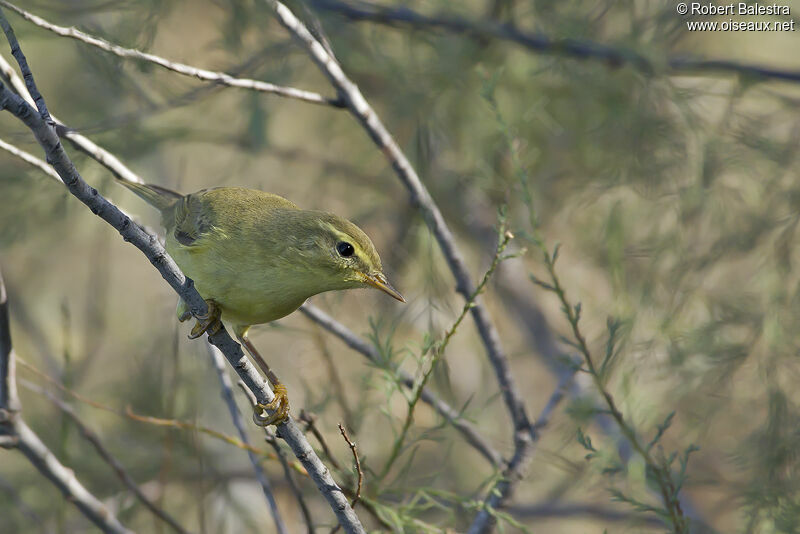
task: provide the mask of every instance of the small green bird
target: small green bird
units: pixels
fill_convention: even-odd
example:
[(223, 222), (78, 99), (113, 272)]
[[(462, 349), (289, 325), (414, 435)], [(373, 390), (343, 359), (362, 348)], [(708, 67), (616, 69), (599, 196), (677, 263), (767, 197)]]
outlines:
[[(288, 416), (289, 408), (287, 391), (249, 340), (247, 334), (251, 326), (276, 320), (296, 310), (306, 299), (321, 292), (351, 288), (374, 287), (405, 303), (403, 296), (389, 284), (382, 271), (381, 260), (368, 236), (351, 221), (326, 212), (303, 210), (280, 196), (246, 188), (220, 187), (183, 195), (159, 186), (122, 181), (124, 185), (161, 212), (162, 224), (166, 229), (166, 249), (186, 275), (194, 280), (196, 288), (209, 305), (208, 316), (198, 320), (191, 333), (191, 338), (218, 331), (223, 320), (231, 324), (236, 335), (272, 383), (275, 399), (268, 405), (259, 407), (275, 412), (271, 417), (256, 416), (257, 422), (264, 426), (281, 423)], [(183, 321), (191, 317), (188, 307), (180, 300), (178, 308), (179, 319)]]

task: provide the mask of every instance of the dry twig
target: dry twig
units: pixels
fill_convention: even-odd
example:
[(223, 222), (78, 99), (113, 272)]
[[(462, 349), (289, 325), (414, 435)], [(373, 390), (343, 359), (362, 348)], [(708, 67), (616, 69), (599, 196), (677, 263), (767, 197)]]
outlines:
[(357, 473), (357, 484), (355, 494), (351, 502), (351, 506), (355, 507), (361, 497), (362, 486), (363, 482), (363, 474), (359, 457), (357, 452), (357, 448), (355, 443), (351, 441), (344, 427), (339, 422), (338, 427), (343, 438), (347, 443), (351, 450), (354, 459), (355, 469)]
[(53, 24), (4, 0), (0, 0), (0, 5), (14, 11), (28, 21), (59, 36), (71, 38), (90, 45), (123, 58), (130, 58), (148, 62), (182, 75), (195, 78), (203, 81), (291, 98), (310, 103), (327, 105), (335, 107), (343, 107), (337, 99), (330, 99), (315, 93), (294, 88), (280, 86), (266, 82), (251, 79), (237, 78), (225, 73), (212, 71), (195, 67), (166, 59), (156, 55), (116, 45), (105, 40), (85, 33), (73, 27), (69, 28)]
[[(363, 482), (363, 472), (361, 468), (360, 460), (357, 452), (357, 448), (355, 443), (351, 441), (345, 429), (341, 423), (339, 423), (338, 427), (343, 438), (350, 448), (354, 459), (354, 465), (357, 475), (356, 489), (354, 493), (354, 496), (351, 501), (351, 506), (355, 508), (361, 497), (362, 486)], [(332, 529), (331, 528), (330, 534), (334, 534), (339, 530), (340, 526), (338, 525)]]

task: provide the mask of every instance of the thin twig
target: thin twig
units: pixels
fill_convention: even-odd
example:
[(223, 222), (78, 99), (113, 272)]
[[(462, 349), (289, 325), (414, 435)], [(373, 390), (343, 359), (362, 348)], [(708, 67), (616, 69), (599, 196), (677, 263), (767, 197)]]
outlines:
[(355, 507), (355, 505), (360, 501), (363, 481), (363, 472), (361, 468), (361, 465), (357, 450), (357, 447), (355, 443), (351, 441), (344, 427), (339, 422), (338, 426), (342, 436), (350, 448), (354, 459), (355, 469), (357, 473), (357, 484), (355, 494), (351, 502), (351, 506)]
[(123, 526), (107, 506), (90, 493), (78, 480), (73, 470), (61, 464), (55, 456), (31, 429), (27, 425), (21, 417), (15, 424), (15, 429), (18, 440), (16, 448), (22, 452), (34, 466), (54, 484), (63, 494), (65, 498), (79, 508), (83, 514), (104, 532), (118, 534), (134, 534), (130, 530)]
[(323, 435), (315, 424), (317, 417), (316, 415), (303, 409), (302, 408), (297, 420), (304, 422), (306, 431), (310, 430), (320, 444), (324, 454), (334, 468), (340, 470), (340, 466), (333, 456), (327, 443)]
[[(0, 88), (0, 109), (6, 109), (28, 126), (44, 149), (47, 161), (54, 167), (70, 192), (85, 204), (96, 214), (120, 232), (124, 239), (140, 249), (187, 305), (195, 317), (206, 315), (208, 311), (206, 303), (196, 290), (192, 281), (183, 274), (155, 236), (145, 231), (84, 181), (65, 152), (51, 121), (43, 120), (40, 114), (35, 110), (22, 98), (2, 84)], [(279, 427), (279, 434), (289, 445), (308, 472), (347, 532), (364, 532), (363, 527), (327, 468), (320, 460), (295, 423), (290, 418)], [(254, 392), (260, 404), (267, 404), (275, 397), (268, 385), (244, 354), (240, 345), (234, 341), (224, 327), (209, 337), (209, 341), (219, 348), (245, 383)], [(38, 105), (38, 95), (31, 71), (23, 61), (18, 61), (30, 93)], [(12, 46), (12, 55), (23, 57), (15, 38), (8, 30), (6, 36)], [(0, 9), (0, 21), (5, 29), (9, 27), (7, 19)]]
[[(231, 379), (227, 374), (223, 356), (216, 347), (206, 344), (210, 359), (220, 381), (222, 392), (222, 396), (228, 408), (233, 423), (241, 440), (244, 444), (249, 445), (249, 441), (242, 417), (233, 395)], [(261, 487), (267, 501), (277, 531), (281, 534), (287, 534), (287, 529), (277, 505), (270, 482), (260, 463), (258, 456), (251, 449), (246, 450), (255, 475)]]
[[(294, 496), (297, 501), (306, 524), (307, 529), (309, 534), (314, 534), (314, 529), (311, 515), (302, 492), (291, 472), (290, 465), (283, 450), (278, 442), (274, 433), (270, 427), (264, 428), (265, 437), (265, 441), (272, 447), (275, 454), (282, 466), (284, 471), (284, 478), (288, 482)], [(257, 401), (252, 393), (245, 386), (240, 380), (237, 384), (247, 399), (251, 407), (255, 410), (257, 407)]]
[(504, 220), (500, 227), (500, 235), (495, 253), (491, 264), (471, 296), (464, 305), (459, 315), (441, 339), (430, 347), (432, 353), (428, 368), (424, 373), (419, 383), (412, 390), (412, 397), (408, 404), (408, 409), (401, 432), (395, 440), (390, 454), (378, 478), (383, 479), (387, 474), (403, 448), (405, 440), (412, 423), (416, 406), (421, 398), (422, 392), (444, 354), (447, 346), (470, 309), (474, 306), (475, 300), (481, 293), (499, 264), (506, 258), (503, 254), (513, 236), (506, 228)]
[(13, 347), (10, 329), (10, 317), (8, 296), (2, 274), (0, 271), (0, 434), (3, 434), (4, 426), (13, 424), (14, 419), (21, 408), (16, 383), (16, 357)]
[(570, 325), (573, 337), (582, 356), (587, 370), (603, 400), (608, 414), (614, 419), (622, 433), (633, 448), (642, 458), (660, 490), (663, 503), (669, 515), (669, 520), (676, 533), (681, 534), (688, 531), (688, 523), (681, 507), (677, 489), (674, 484), (668, 467), (655, 459), (651, 452), (651, 446), (645, 445), (640, 439), (635, 428), (628, 424), (612, 396), (604, 384), (584, 335), (580, 328), (580, 305), (573, 306), (566, 296), (566, 292), (555, 270), (555, 257), (547, 249), (544, 242), (540, 239), (540, 247), (549, 276), (551, 291), (555, 293), (562, 305), (562, 309)]
[[(580, 368), (588, 374), (603, 400), (604, 409), (614, 420), (625, 438), (644, 461), (648, 474), (659, 488), (664, 506), (664, 514), (676, 534), (688, 533), (688, 521), (683, 512), (678, 493), (680, 485), (674, 483), (669, 464), (673, 461), (660, 458), (658, 462), (651, 453), (652, 446), (667, 427), (667, 422), (649, 445), (643, 445), (635, 428), (628, 424), (605, 385), (602, 375), (603, 365), (598, 369), (579, 324), (581, 317), (581, 303), (573, 305), (569, 300), (555, 268), (558, 257), (559, 245), (550, 251), (541, 230), (537, 212), (534, 205), (527, 172), (522, 165), (514, 138), (494, 96), (493, 87), (489, 85), (483, 95), (493, 112), (505, 138), (522, 195), (522, 200), (528, 211), (529, 240), (540, 252), (548, 274), (548, 282), (531, 275), (531, 279), (535, 284), (556, 295), (561, 305), (562, 310), (570, 326), (573, 339), (572, 344), (579, 352), (584, 366)], [(506, 497), (503, 491), (493, 491), (468, 532), (475, 534), (488, 530), (494, 521), (491, 515), (496, 506), (489, 506), (490, 501), (498, 496), (497, 505), (501, 505)], [(688, 455), (695, 449), (691, 446), (685, 453), (683, 462), (688, 461)], [(513, 483), (514, 479), (508, 476), (508, 484)], [(613, 337), (608, 346), (613, 349)], [(507, 484), (505, 480), (497, 484)]]
[(344, 107), (337, 99), (330, 99), (316, 93), (289, 87), (280, 86), (266, 82), (243, 78), (237, 78), (225, 73), (212, 71), (169, 60), (159, 56), (134, 49), (126, 48), (109, 42), (101, 38), (87, 34), (73, 27), (69, 28), (53, 24), (4, 0), (0, 0), (1, 5), (15, 12), (33, 24), (63, 37), (71, 38), (123, 58), (131, 58), (151, 63), (173, 72), (204, 81), (217, 83), (223, 85), (267, 93), (311, 103), (327, 105), (335, 107)]
[[(463, 257), (448, 226), (435, 202), (408, 159), (362, 94), (357, 85), (349, 79), (335, 60), (286, 6), (277, 0), (265, 0), (273, 9), (282, 25), (303, 44), (312, 59), (344, 100), (348, 109), (366, 131), (387, 159), (398, 176), (410, 193), (412, 202), (419, 207), (427, 224), (436, 238), (457, 283), (456, 290), (468, 301), (475, 293), (475, 288)], [(525, 439), (520, 435), (529, 432), (530, 424), (522, 398), (513, 379), (508, 359), (501, 345), (499, 334), (480, 300), (476, 300), (470, 310), (496, 376), (499, 382), (502, 395), (513, 423), (515, 441)]]
[[(20, 514), (30, 521), (31, 524), (39, 527), (40, 532), (51, 534), (56, 533), (52, 525), (48, 525), (44, 518), (34, 511), (31, 507), (27, 505), (17, 490), (15, 486), (5, 479), (0, 478), (0, 490), (8, 495), (12, 502), (14, 509)], [(7, 523), (10, 520), (6, 519)]]
[(20, 414), (21, 408), (16, 387), (15, 364), (15, 357), (10, 332), (10, 322), (6, 289), (0, 272), (0, 447), (18, 449), (46, 477), (91, 521), (104, 532), (114, 534), (132, 534), (130, 530), (124, 527), (110, 510), (81, 484), (73, 471), (63, 465), (32, 430), (26, 424)]
[[(239, 439), (208, 427), (191, 422), (143, 415), (134, 413), (129, 406), (121, 411), (87, 398), (65, 386), (63, 384), (42, 372), (32, 365), (21, 358), (16, 358), (21, 367), (31, 372), (73, 398), (85, 404), (118, 416), (149, 425), (186, 430), (202, 433), (238, 448), (252, 452), (258, 455), (274, 459), (278, 459), (268, 451), (253, 446), (243, 442)], [(306, 470), (296, 462), (291, 465), (300, 474), (307, 475)]]
[(21, 159), (35, 168), (43, 172), (49, 177), (63, 185), (63, 182), (56, 172), (49, 166), (40, 159), (17, 147), (0, 139), (0, 148)]
[[(309, 303), (305, 303), (300, 309), (304, 315), (337, 337), (354, 350), (365, 356), (374, 364), (384, 369), (391, 374), (394, 379), (408, 389), (413, 390), (415, 386), (415, 378), (400, 368), (395, 362), (386, 362), (373, 346), (359, 337), (345, 326), (323, 311)], [(461, 413), (439, 398), (426, 387), (422, 389), (421, 400), (430, 406), (463, 435), (467, 442), (486, 458), (493, 466), (498, 467), (503, 464), (502, 456), (479, 432), (471, 423), (463, 418)]]
[(533, 453), (533, 448), (540, 438), (541, 432), (550, 421), (553, 413), (570, 389), (577, 367), (573, 367), (571, 372), (562, 374), (556, 387), (541, 412), (522, 447), (517, 447), (510, 461), (487, 495), (469, 529), (467, 534), (483, 534), (490, 531), (496, 520), (495, 512), (503, 507), (510, 496), (517, 482), (522, 478), (522, 474)]
[(629, 65), (648, 74), (657, 72), (661, 68), (672, 74), (699, 72), (726, 72), (745, 76), (755, 79), (759, 78), (795, 82), (800, 82), (800, 71), (734, 61), (687, 56), (667, 57), (662, 66), (633, 50), (582, 39), (552, 37), (545, 34), (524, 30), (511, 23), (474, 20), (448, 14), (425, 16), (406, 7), (394, 7), (382, 6), (362, 1), (355, 5), (337, 0), (310, 0), (315, 8), (335, 12), (355, 21), (366, 21), (393, 26), (402, 26), (417, 29), (439, 29), (484, 40), (492, 39), (510, 42), (532, 51), (581, 59), (602, 61), (611, 66)]
[(45, 397), (51, 402), (72, 421), (89, 443), (94, 447), (98, 454), (112, 469), (125, 486), (132, 491), (138, 500), (158, 518), (166, 523), (174, 530), (182, 534), (188, 533), (175, 519), (164, 510), (159, 507), (146, 496), (139, 486), (127, 472), (121, 462), (114, 457), (103, 444), (99, 436), (82, 421), (71, 406), (44, 389), (30, 382), (22, 380), (21, 382), (24, 387)]
[[(357, 473), (357, 481), (355, 493), (351, 501), (351, 506), (355, 509), (356, 504), (360, 501), (363, 481), (363, 472), (361, 466), (359, 457), (357, 452), (357, 448), (355, 443), (351, 441), (345, 429), (341, 423), (339, 422), (338, 427), (343, 438), (350, 448), (354, 459), (354, 466)], [(341, 525), (336, 525), (330, 532), (330, 534), (335, 534), (339, 529)]]
[(12, 27), (3, 13), (0, 19), (0, 25), (10, 46), (12, 55), (15, 59), (20, 68), (26, 89), (30, 97), (31, 106), (37, 110), (42, 121), (49, 122), (51, 118), (45, 102), (34, 81), (32, 72), (27, 62), (27, 60), (19, 44)]

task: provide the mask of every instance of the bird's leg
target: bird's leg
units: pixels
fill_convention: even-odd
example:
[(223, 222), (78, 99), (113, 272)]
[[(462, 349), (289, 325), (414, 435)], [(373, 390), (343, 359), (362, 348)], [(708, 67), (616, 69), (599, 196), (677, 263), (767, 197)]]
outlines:
[[(205, 333), (212, 335), (216, 334), (222, 327), (222, 323), (220, 319), (221, 315), (221, 308), (211, 299), (205, 301), (207, 305), (208, 309), (206, 314), (198, 317), (197, 321), (190, 333), (188, 337), (191, 339), (195, 339), (201, 336)], [(181, 305), (182, 301), (180, 301), (178, 311), (179, 320), (184, 321), (192, 317), (190, 312), (189, 314), (188, 308), (182, 310)]]
[[(274, 395), (274, 399), (269, 403), (256, 405), (257, 412), (253, 414), (254, 423), (263, 427), (280, 424), (287, 420), (289, 415), (289, 402), (287, 388), (280, 381), (277, 376), (271, 369), (247, 336), (247, 330), (240, 331), (239, 327), (235, 329), (237, 337), (265, 375), (271, 384)], [(261, 415), (266, 410), (273, 412), (272, 415)]]

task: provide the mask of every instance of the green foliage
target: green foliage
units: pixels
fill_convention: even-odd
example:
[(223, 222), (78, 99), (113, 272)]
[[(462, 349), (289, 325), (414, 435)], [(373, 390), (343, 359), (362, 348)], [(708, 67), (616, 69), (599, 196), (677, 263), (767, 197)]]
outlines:
[[(324, 30), (345, 72), (352, 77), (415, 166), (452, 229), (501, 337), (529, 413), (545, 407), (562, 372), (578, 370), (540, 436), (508, 509), (489, 510), (504, 531), (609, 532), (684, 530), (690, 515), (692, 532), (796, 532), (800, 515), (797, 450), (800, 398), (797, 392), (800, 304), (797, 246), (800, 197), (796, 85), (703, 70), (669, 75), (666, 61), (683, 53), (792, 66), (797, 35), (690, 33), (671, 2), (636, 1), (402, 2), (419, 13), (495, 21), (565, 39), (612, 46), (646, 58), (653, 68), (573, 57), (556, 47), (539, 52), (474, 33), (356, 22), (308, 3), (290, 4), (303, 20)], [(110, 151), (149, 181), (186, 191), (219, 185), (243, 185), (277, 192), (306, 207), (361, 218), (410, 304), (404, 309), (365, 292), (315, 297), (317, 303), (371, 343), (380, 358), (371, 364), (334, 339), (312, 342), (305, 318), (290, 316), (277, 328), (254, 331), (255, 341), (289, 387), (293, 410), (313, 409), (344, 486), (352, 488), (351, 456), (335, 426), (349, 409), (366, 479), (358, 513), (371, 529), (399, 532), (465, 531), (505, 467), (491, 465), (419, 398), (426, 384), (509, 460), (514, 442), (495, 376), (436, 241), (379, 152), (348, 112), (203, 83), (52, 35), (10, 15), (53, 113)], [(58, 186), (3, 152), (0, 168), (0, 265), (10, 289), (15, 347), (22, 358), (107, 407), (204, 424), (232, 434), (203, 350), (174, 332), (174, 300), (149, 265)], [(335, 96), (326, 81), (260, 2), (252, 1), (84, 2), (32, 2), (27, 7), (48, 20), (189, 64)], [(243, 451), (198, 431), (159, 428), (87, 406), (79, 410), (140, 484), (159, 488), (161, 503), (194, 531), (257, 531), (269, 520), (257, 493)], [(154, 520), (92, 453), (74, 427), (38, 395), (22, 388), (24, 416), (93, 492), (120, 507), (125, 524), (138, 531), (152, 531)], [(90, 529), (71, 505), (53, 506), (58, 496), (11, 450), (0, 462), (0, 514), (8, 531)], [(64, 142), (85, 179), (146, 225), (158, 222), (100, 167)], [(3, 115), (0, 138), (41, 156), (27, 131)], [(548, 504), (592, 504), (606, 514), (541, 515)], [(311, 482), (299, 480), (320, 529), (330, 521)], [(289, 489), (277, 483), (288, 516), (297, 516)], [(399, 381), (393, 369), (401, 368), (416, 379), (411, 390)], [(272, 481), (284, 476), (280, 465), (264, 460)], [(70, 309), (70, 338), (63, 329), (62, 302)], [(500, 251), (505, 226), (518, 238)], [(23, 369), (19, 378), (47, 384)], [(341, 391), (331, 376), (331, 365), (341, 377)]]

